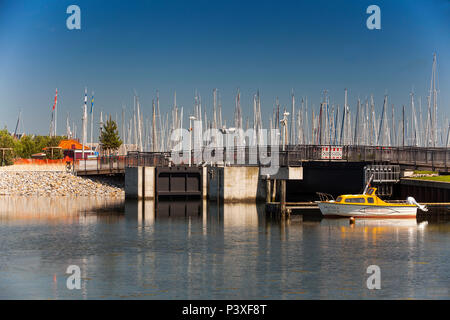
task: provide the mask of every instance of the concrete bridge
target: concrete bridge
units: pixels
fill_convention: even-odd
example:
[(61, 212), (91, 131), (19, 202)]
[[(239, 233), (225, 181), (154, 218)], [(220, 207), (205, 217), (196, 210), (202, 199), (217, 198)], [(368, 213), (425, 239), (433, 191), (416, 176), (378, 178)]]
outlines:
[[(254, 148), (235, 148), (231, 150), (221, 149), (223, 161), (212, 163), (203, 160), (202, 155), (213, 151), (207, 149), (191, 151), (190, 160), (191, 166), (187, 165), (190, 156), (180, 165), (174, 165), (171, 153), (129, 152), (125, 160), (125, 192), (127, 198), (150, 199), (157, 199), (161, 197), (178, 198), (196, 198), (227, 202), (279, 201), (283, 204), (286, 199), (303, 195), (305, 200), (314, 198), (316, 190), (334, 194), (359, 192), (370, 174), (375, 173), (374, 183), (378, 185), (380, 195), (389, 196), (393, 194), (393, 186), (400, 181), (401, 171), (412, 169), (430, 170), (448, 172), (448, 159), (450, 159), (450, 150), (446, 148), (403, 148), (359, 146), (311, 146), (287, 146), (285, 151), (269, 150), (268, 155), (276, 157), (279, 168), (275, 174), (262, 174), (263, 169), (268, 166), (267, 161), (262, 161), (254, 154), (259, 150)], [(250, 159), (258, 159), (257, 163), (250, 163)]]
[[(189, 162), (189, 155), (182, 165), (174, 165), (171, 152), (129, 152), (127, 156), (111, 156), (75, 162), (74, 171), (79, 175), (125, 174), (126, 197), (131, 198), (156, 199), (160, 197), (172, 197), (212, 199), (233, 202), (273, 201), (289, 198), (290, 194), (310, 193), (307, 197), (311, 199), (316, 191), (333, 193), (342, 192), (357, 192), (367, 179), (368, 174), (374, 171), (381, 195), (392, 196), (394, 184), (398, 182), (402, 171), (413, 169), (449, 172), (450, 148), (442, 148), (348, 146), (326, 146), (298, 145), (286, 146), (286, 150), (268, 150), (267, 154), (271, 160), (276, 160), (277, 170), (275, 174), (263, 174), (268, 165), (267, 159), (261, 160), (258, 148), (211, 149), (191, 150), (191, 166), (185, 164)], [(206, 163), (201, 156), (212, 152), (219, 153), (221, 161)]]

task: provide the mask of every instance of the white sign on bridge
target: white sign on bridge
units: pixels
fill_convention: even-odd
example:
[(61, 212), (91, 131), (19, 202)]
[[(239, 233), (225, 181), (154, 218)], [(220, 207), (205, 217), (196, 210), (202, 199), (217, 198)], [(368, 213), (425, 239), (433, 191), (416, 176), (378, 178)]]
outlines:
[(342, 147), (332, 146), (327, 146), (325, 147), (321, 147), (321, 159), (323, 159), (330, 160), (328, 159), (335, 160), (341, 160), (342, 158)]

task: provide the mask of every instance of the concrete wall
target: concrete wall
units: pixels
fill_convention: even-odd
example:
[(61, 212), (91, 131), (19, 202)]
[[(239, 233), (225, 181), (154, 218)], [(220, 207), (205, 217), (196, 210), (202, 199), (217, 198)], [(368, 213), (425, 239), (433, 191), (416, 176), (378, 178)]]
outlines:
[(125, 197), (131, 199), (141, 199), (142, 197), (142, 175), (143, 167), (126, 167), (125, 170)]
[(450, 200), (450, 183), (446, 182), (425, 180), (411, 179), (401, 179), (400, 183), (394, 186), (394, 199), (405, 199), (410, 196), (414, 197), (418, 202), (434, 202), (441, 203), (443, 202), (448, 203)]
[[(202, 199), (217, 200), (228, 202), (248, 202), (265, 201), (266, 197), (266, 177), (260, 176), (260, 168), (255, 166), (210, 167), (202, 167)], [(155, 177), (156, 172), (155, 167), (137, 167), (135, 168), (125, 168), (125, 195), (127, 199), (155, 199), (156, 192)], [(281, 168), (278, 178), (287, 179), (303, 179), (303, 169), (300, 167), (290, 168)]]
[(265, 183), (263, 184), (259, 174), (259, 167), (224, 167), (224, 202), (252, 202), (260, 200), (265, 200)]
[(218, 200), (223, 201), (223, 182), (224, 168), (222, 167), (206, 167), (207, 169), (207, 178), (208, 182), (207, 187), (207, 197), (209, 200), (216, 201)]
[(302, 180), (303, 178), (303, 167), (280, 167), (277, 173), (273, 175), (269, 176), (271, 180), (277, 179), (275, 180)]
[(265, 193), (266, 186), (265, 181), (262, 180), (260, 176), (259, 167), (252, 167), (208, 167), (208, 183), (208, 199), (213, 200), (213, 201), (219, 199), (224, 202), (249, 202), (264, 201), (266, 192)]
[(143, 191), (142, 198), (147, 199), (154, 199), (155, 197), (155, 167), (143, 167)]
[(125, 197), (128, 199), (155, 199), (155, 167), (125, 167)]

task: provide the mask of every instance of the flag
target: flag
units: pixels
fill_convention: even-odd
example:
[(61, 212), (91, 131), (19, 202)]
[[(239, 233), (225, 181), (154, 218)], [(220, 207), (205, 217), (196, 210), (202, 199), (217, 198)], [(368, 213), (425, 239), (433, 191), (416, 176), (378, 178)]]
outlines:
[(92, 114), (93, 113), (94, 99), (94, 95), (92, 95), (91, 104), (91, 109), (90, 113)]
[(56, 88), (55, 100), (54, 98), (54, 104), (52, 110), (53, 112), (55, 110), (57, 103), (57, 96), (58, 92)]

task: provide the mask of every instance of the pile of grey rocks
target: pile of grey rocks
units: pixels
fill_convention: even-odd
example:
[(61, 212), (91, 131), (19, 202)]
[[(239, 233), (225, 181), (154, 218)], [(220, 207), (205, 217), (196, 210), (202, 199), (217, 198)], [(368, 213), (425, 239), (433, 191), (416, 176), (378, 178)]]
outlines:
[(24, 171), (0, 171), (0, 195), (37, 196), (88, 196), (111, 197), (124, 197), (124, 188), (123, 183), (116, 179), (110, 177), (98, 178), (79, 177), (70, 173), (62, 172)]

